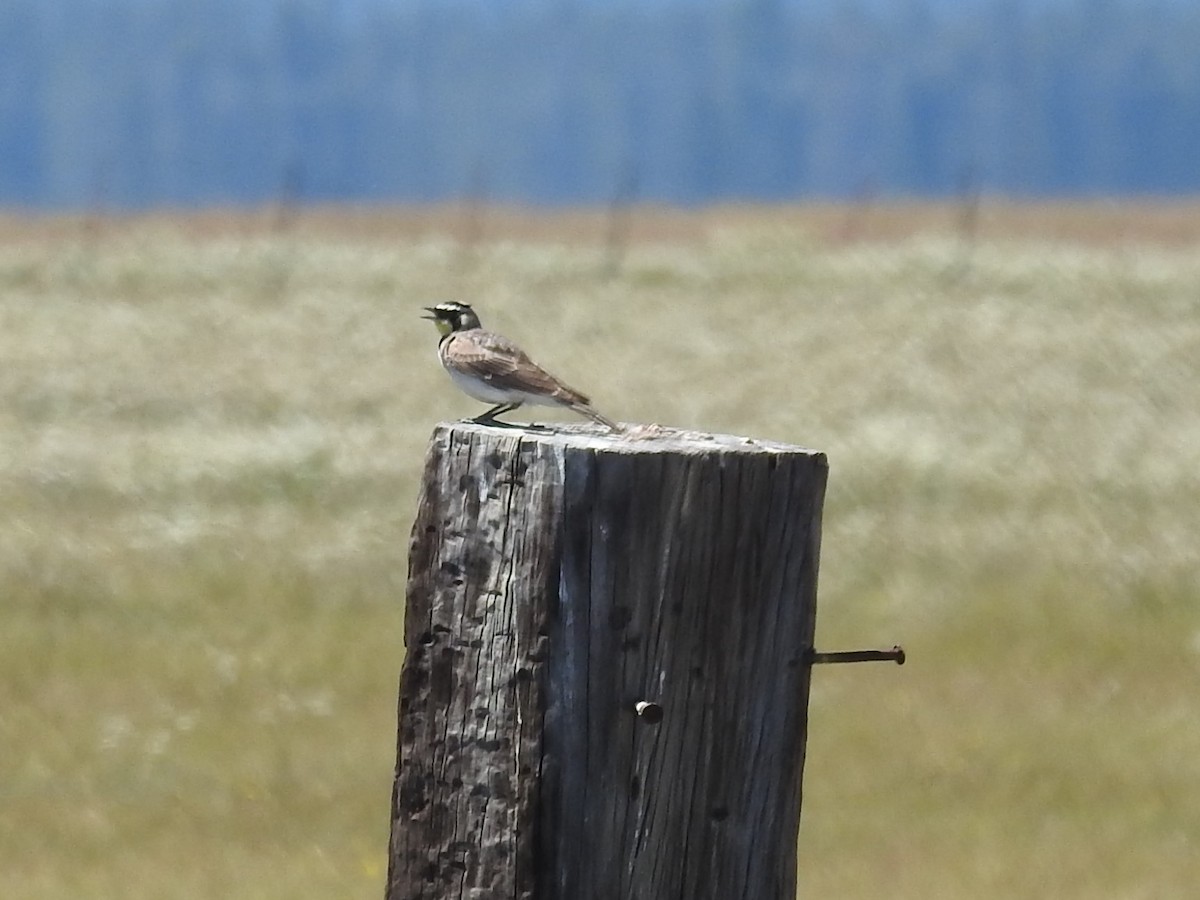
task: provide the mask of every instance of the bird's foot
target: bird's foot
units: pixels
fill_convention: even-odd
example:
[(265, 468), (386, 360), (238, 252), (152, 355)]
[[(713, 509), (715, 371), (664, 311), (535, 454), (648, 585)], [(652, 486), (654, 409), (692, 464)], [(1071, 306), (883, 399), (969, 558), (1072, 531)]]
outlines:
[(517, 423), (504, 421), (494, 417), (482, 416), (461, 420), (466, 423), (502, 428), (530, 430), (537, 431), (544, 431), (551, 430), (546, 426), (534, 423)]

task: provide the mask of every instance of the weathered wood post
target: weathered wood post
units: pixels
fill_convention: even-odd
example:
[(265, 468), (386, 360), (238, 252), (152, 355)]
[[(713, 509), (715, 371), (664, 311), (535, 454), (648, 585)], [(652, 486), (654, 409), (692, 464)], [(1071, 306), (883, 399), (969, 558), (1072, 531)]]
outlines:
[(387, 900), (459, 898), (546, 900), (790, 900), (794, 894), (821, 517), (827, 467), (823, 454), (775, 443), (652, 428), (611, 436), (590, 425), (539, 431), (456, 424), (437, 427), (429, 451), (411, 547)]

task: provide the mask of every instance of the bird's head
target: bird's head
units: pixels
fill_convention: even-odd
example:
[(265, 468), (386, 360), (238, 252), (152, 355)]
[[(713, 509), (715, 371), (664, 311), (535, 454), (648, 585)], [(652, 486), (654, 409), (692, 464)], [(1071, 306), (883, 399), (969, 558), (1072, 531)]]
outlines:
[(469, 305), (455, 301), (447, 301), (424, 309), (430, 314), (422, 317), (433, 321), (442, 335), (447, 335), (453, 332), (481, 327), (479, 318)]

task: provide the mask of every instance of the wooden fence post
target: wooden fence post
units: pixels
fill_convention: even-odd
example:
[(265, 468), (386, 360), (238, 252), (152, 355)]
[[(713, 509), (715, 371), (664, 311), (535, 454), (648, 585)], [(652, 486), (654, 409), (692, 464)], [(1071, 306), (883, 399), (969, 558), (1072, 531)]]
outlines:
[(455, 424), (438, 426), (431, 440), (411, 546), (387, 892), (387, 900), (502, 900), (790, 900), (794, 893), (821, 516), (827, 468), (823, 454), (774, 443), (653, 428), (610, 436), (589, 425), (537, 431)]

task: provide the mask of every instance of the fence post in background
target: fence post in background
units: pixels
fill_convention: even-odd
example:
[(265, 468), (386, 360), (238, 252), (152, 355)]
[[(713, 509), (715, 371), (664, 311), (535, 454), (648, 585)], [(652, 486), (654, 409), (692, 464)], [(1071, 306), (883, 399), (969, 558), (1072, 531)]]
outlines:
[(613, 436), (586, 424), (541, 431), (458, 424), (437, 427), (429, 449), (411, 545), (387, 892), (387, 900), (495, 899), (612, 900), (669, 897), (780, 900), (794, 896), (821, 516), (827, 468), (823, 454), (781, 444), (648, 427)]

